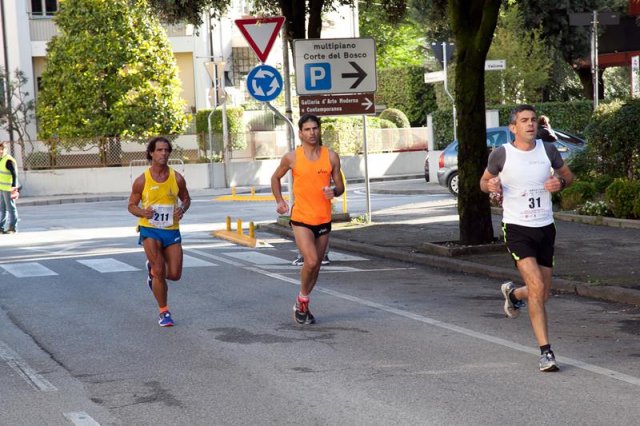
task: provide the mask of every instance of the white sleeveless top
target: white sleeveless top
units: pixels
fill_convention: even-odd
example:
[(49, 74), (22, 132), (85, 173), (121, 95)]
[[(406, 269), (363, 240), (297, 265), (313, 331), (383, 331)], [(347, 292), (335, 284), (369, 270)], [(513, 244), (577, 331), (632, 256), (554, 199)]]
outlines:
[(544, 183), (552, 174), (551, 162), (542, 142), (537, 139), (535, 149), (528, 151), (523, 151), (516, 148), (511, 144), (505, 144), (505, 162), (499, 177), (503, 188), (503, 222), (531, 227), (540, 227), (548, 225), (554, 222), (552, 208), (551, 193), (544, 189)]

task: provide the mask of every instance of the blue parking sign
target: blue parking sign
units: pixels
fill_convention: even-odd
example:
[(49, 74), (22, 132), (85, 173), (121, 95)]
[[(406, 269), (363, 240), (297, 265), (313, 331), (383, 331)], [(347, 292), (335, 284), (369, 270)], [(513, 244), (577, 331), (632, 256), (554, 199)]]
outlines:
[(330, 90), (332, 86), (331, 73), (331, 67), (330, 63), (313, 63), (309, 64), (305, 64), (304, 68), (305, 84), (305, 89), (311, 91), (323, 91)]

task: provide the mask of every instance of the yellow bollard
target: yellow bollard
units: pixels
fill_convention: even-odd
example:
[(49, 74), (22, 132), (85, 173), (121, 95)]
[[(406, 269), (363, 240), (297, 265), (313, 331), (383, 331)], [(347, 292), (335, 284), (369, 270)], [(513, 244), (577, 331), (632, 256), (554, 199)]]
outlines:
[(251, 192), (251, 196), (254, 197), (255, 195), (255, 188), (253, 187), (251, 187), (250, 192)]
[(341, 168), (341, 175), (344, 188), (344, 191), (342, 195), (343, 201), (343, 213), (346, 214), (347, 212), (347, 199), (346, 182), (346, 178)]
[(241, 235), (243, 234), (242, 225), (242, 221), (241, 219), (237, 219), (237, 232), (240, 236)]
[(236, 195), (236, 188), (237, 187), (233, 186), (231, 188), (231, 193), (232, 197), (235, 197)]
[(251, 238), (255, 238), (255, 225), (253, 221), (252, 220), (249, 224), (249, 237)]
[(226, 229), (227, 231), (231, 231), (231, 218), (232, 217), (228, 216), (226, 218)]

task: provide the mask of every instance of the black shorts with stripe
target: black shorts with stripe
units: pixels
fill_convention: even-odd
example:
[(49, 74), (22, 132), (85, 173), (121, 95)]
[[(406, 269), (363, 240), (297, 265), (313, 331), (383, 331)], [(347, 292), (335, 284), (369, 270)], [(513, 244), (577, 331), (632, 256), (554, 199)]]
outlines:
[(513, 224), (507, 224), (503, 223), (502, 228), (505, 242), (508, 250), (516, 262), (527, 257), (535, 257), (539, 265), (551, 268), (553, 266), (556, 231), (555, 224), (551, 224), (541, 227), (529, 227)]

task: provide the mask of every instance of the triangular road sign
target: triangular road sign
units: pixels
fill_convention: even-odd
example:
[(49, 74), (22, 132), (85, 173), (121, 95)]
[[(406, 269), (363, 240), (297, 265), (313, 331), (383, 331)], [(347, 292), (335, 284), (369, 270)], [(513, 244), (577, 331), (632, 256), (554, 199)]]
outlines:
[(285, 20), (283, 16), (277, 17), (251, 18), (234, 20), (236, 24), (247, 41), (262, 63), (265, 62)]

